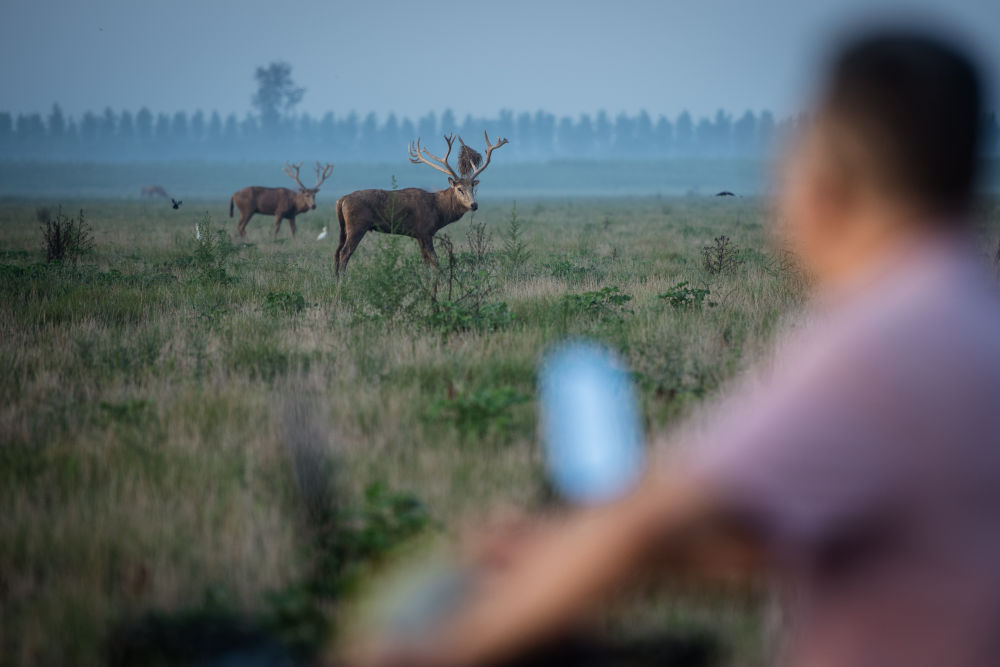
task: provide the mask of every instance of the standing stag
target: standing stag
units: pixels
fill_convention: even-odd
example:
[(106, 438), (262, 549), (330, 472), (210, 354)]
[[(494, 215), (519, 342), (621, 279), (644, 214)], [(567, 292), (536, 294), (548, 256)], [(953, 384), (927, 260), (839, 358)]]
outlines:
[(237, 229), (241, 238), (245, 236), (245, 230), (249, 221), (255, 213), (270, 214), (275, 215), (274, 236), (277, 237), (282, 219), (288, 219), (293, 238), (296, 231), (295, 216), (316, 208), (315, 197), (320, 187), (333, 171), (333, 165), (316, 163), (316, 185), (312, 188), (308, 188), (302, 184), (299, 178), (301, 162), (295, 165), (286, 163), (283, 171), (299, 185), (299, 192), (286, 188), (270, 188), (258, 186), (249, 186), (238, 191), (231, 197), (229, 215), (233, 217), (234, 205), (241, 213)]
[(458, 138), (462, 146), (459, 157), (460, 176), (447, 163), (455, 137), (452, 133), (444, 137), (448, 148), (442, 160), (420, 146), (420, 138), (409, 146), (410, 161), (415, 164), (424, 163), (448, 176), (449, 187), (433, 193), (416, 187), (392, 191), (373, 189), (355, 191), (339, 199), (336, 206), (340, 229), (340, 241), (335, 255), (336, 273), (344, 270), (351, 256), (366, 233), (372, 231), (410, 236), (417, 240), (425, 263), (438, 262), (432, 239), (437, 231), (461, 218), (466, 212), (477, 210), (476, 192), (477, 178), (489, 165), (493, 150), (509, 142), (504, 138), (491, 145), (488, 134), (484, 132), (487, 149), (484, 163), (481, 155), (467, 146)]

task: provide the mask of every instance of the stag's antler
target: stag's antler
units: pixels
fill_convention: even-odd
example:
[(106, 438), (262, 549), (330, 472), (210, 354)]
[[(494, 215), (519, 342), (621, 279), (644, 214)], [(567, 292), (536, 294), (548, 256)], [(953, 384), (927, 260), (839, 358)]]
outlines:
[[(455, 180), (459, 180), (459, 177), (447, 162), (452, 149), (452, 145), (455, 137), (452, 133), (444, 136), (448, 148), (443, 159), (436, 156), (425, 148), (421, 148), (419, 137), (415, 144), (411, 141), (409, 148), (410, 161), (415, 164), (424, 163), (446, 174)], [(425, 155), (432, 160), (425, 159)]]
[(331, 174), (333, 170), (333, 164), (327, 163), (324, 165), (317, 161), (316, 164), (316, 184), (313, 189), (318, 190), (320, 187)]
[(486, 153), (485, 160), (482, 165), (473, 172), (471, 178), (475, 179), (487, 168), (490, 163), (492, 152), (497, 148), (510, 142), (505, 138), (498, 138), (497, 143), (495, 144), (491, 144), (488, 134), (484, 129), (484, 136), (487, 148)]
[(282, 170), (297, 183), (302, 190), (307, 190), (306, 186), (303, 185), (299, 178), (299, 172), (302, 162), (293, 165), (287, 162)]

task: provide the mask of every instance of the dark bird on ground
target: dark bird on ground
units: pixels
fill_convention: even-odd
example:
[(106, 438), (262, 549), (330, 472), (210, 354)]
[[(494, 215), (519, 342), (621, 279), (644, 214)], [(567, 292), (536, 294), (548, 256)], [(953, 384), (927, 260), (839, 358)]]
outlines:
[(735, 196), (733, 192), (727, 191), (721, 191), (714, 196), (719, 197), (733, 197)]
[(182, 201), (171, 198), (172, 208), (176, 210), (177, 209), (179, 209), (183, 202)]

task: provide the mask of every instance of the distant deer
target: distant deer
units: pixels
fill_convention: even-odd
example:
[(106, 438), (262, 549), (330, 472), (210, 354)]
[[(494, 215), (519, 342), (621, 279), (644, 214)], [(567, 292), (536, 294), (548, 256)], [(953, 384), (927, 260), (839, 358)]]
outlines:
[(420, 139), (409, 145), (410, 161), (415, 164), (425, 163), (448, 176), (449, 188), (433, 192), (414, 187), (391, 191), (375, 189), (355, 191), (339, 199), (336, 206), (340, 229), (340, 240), (335, 256), (336, 274), (344, 270), (351, 256), (366, 233), (372, 231), (410, 236), (417, 240), (425, 263), (438, 262), (432, 239), (438, 230), (458, 220), (468, 211), (477, 211), (476, 187), (479, 183), (478, 177), (489, 165), (493, 150), (509, 142), (504, 138), (492, 144), (484, 131), (487, 149), (484, 163), (480, 154), (470, 148), (459, 138), (462, 147), (459, 158), (461, 176), (453, 170), (448, 162), (455, 136), (451, 134), (445, 136), (447, 151), (443, 158), (439, 158), (420, 146)]
[(162, 186), (156, 185), (152, 185), (148, 186), (141, 187), (141, 196), (149, 198), (156, 197), (169, 198), (167, 192)]
[(233, 217), (234, 205), (241, 213), (238, 225), (238, 232), (241, 238), (245, 236), (245, 230), (249, 221), (255, 213), (274, 215), (274, 236), (277, 237), (282, 219), (287, 219), (294, 238), (296, 231), (295, 216), (316, 208), (315, 197), (320, 187), (333, 171), (333, 165), (316, 163), (316, 183), (314, 187), (308, 188), (302, 184), (299, 178), (301, 162), (295, 165), (286, 163), (283, 171), (299, 185), (299, 192), (286, 188), (270, 188), (258, 186), (249, 186), (238, 191), (231, 197), (229, 215)]
[(176, 210), (179, 209), (183, 202), (182, 200), (177, 200), (173, 198), (169, 198), (171, 199), (172, 208)]

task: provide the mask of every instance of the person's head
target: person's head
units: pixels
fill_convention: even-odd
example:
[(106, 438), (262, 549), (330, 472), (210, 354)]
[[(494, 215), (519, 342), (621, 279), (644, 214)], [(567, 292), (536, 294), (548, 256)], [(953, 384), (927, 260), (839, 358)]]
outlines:
[(858, 255), (859, 248), (933, 226), (962, 225), (977, 181), (982, 95), (979, 74), (970, 57), (946, 41), (916, 32), (880, 32), (851, 41), (836, 54), (827, 72), (815, 112), (789, 157), (781, 205), (786, 230), (802, 261), (820, 277), (850, 269), (850, 258)]

